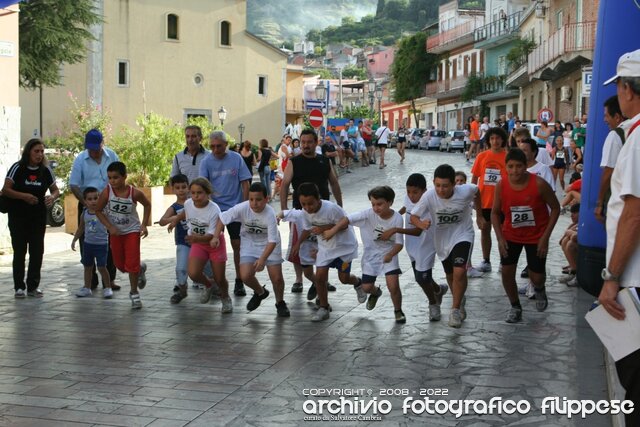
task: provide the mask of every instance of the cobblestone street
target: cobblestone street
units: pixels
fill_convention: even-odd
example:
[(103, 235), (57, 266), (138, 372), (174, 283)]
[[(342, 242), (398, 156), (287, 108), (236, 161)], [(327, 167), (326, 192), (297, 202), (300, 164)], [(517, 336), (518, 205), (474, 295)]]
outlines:
[[(492, 255), (493, 272), (469, 281), (467, 296), (468, 317), (459, 330), (447, 326), (451, 295), (444, 296), (442, 322), (428, 322), (427, 301), (413, 277), (406, 252), (401, 253), (403, 308), (408, 320), (404, 326), (394, 323), (393, 307), (386, 289), (374, 311), (367, 311), (350, 286), (340, 286), (334, 271), (329, 274), (338, 291), (328, 295), (333, 309), (329, 321), (311, 324), (312, 303), (306, 301), (307, 281), (302, 295), (289, 292), (294, 278), (292, 264), (284, 263), (287, 302), (291, 311), (290, 319), (277, 318), (272, 295), (252, 314), (244, 310), (249, 297), (234, 297), (234, 313), (222, 316), (219, 298), (207, 305), (199, 304), (199, 291), (189, 287), (189, 297), (176, 306), (169, 303), (174, 283), (175, 250), (172, 236), (159, 226), (150, 227), (150, 236), (142, 242), (142, 257), (147, 263), (149, 284), (141, 293), (143, 310), (131, 311), (124, 274), (116, 280), (123, 288), (111, 301), (95, 296), (79, 300), (73, 293), (83, 284), (79, 255), (68, 248), (72, 237), (49, 228), (42, 283), (45, 298), (20, 300), (12, 298), (11, 257), (4, 257), (0, 269), (4, 291), (0, 306), (0, 426), (210, 426), (214, 425), (291, 426), (304, 424), (303, 402), (341, 398), (304, 396), (306, 389), (363, 389), (362, 401), (388, 399), (393, 407), (381, 420), (344, 421), (336, 425), (519, 426), (611, 426), (611, 415), (590, 416), (585, 419), (541, 412), (542, 398), (608, 399), (602, 346), (583, 318), (593, 299), (583, 291), (557, 283), (564, 258), (557, 242), (569, 222), (569, 215), (562, 215), (553, 235), (547, 264), (549, 308), (543, 313), (536, 312), (534, 303), (523, 297), (523, 323), (509, 325), (504, 321), (509, 305), (498, 274), (499, 259), (495, 242)], [(389, 184), (396, 192), (395, 209), (402, 206), (405, 179), (411, 172), (425, 173), (430, 188), (434, 168), (444, 162), (471, 174), (463, 155), (409, 150), (405, 164), (400, 164), (395, 150), (388, 150), (388, 168), (360, 168), (340, 177), (346, 211), (352, 212), (370, 206), (365, 193), (374, 185)], [(402, 413), (405, 398), (425, 399), (421, 392), (434, 399), (526, 400), (532, 406), (529, 413), (460, 416)], [(478, 230), (472, 262), (476, 265), (481, 261)], [(441, 263), (436, 262), (435, 280), (446, 283)], [(280, 229), (285, 248), (289, 226), (281, 223)], [(401, 396), (385, 397), (387, 389), (397, 389)], [(228, 263), (227, 278), (233, 283), (233, 265)], [(361, 272), (359, 259), (353, 263), (356, 275)], [(267, 284), (266, 273), (259, 274), (260, 281)], [(518, 272), (525, 266), (523, 254)], [(444, 391), (446, 396), (430, 395)], [(271, 203), (278, 212), (279, 203)]]

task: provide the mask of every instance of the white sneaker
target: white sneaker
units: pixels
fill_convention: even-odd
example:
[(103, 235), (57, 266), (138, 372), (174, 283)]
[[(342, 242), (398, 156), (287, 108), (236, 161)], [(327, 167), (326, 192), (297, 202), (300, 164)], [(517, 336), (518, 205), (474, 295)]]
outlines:
[(77, 291), (75, 295), (78, 297), (88, 297), (92, 296), (92, 291), (90, 288), (82, 287)]
[(233, 305), (232, 301), (230, 297), (228, 297), (222, 299), (222, 305), (221, 312), (226, 314), (228, 313), (232, 313), (233, 311)]
[(329, 311), (327, 308), (321, 307), (312, 315), (311, 320), (313, 322), (318, 322), (323, 321), (329, 319), (330, 315)]
[(450, 313), (450, 315), (448, 325), (455, 328), (460, 328), (462, 324), (462, 317), (459, 309), (452, 309)]
[(441, 318), (441, 309), (439, 304), (431, 304), (433, 305), (429, 305), (429, 320), (432, 321), (439, 321)]
[(147, 267), (146, 263), (142, 262), (140, 264), (140, 269), (138, 277), (138, 282), (137, 286), (140, 290), (145, 288), (147, 283), (146, 274)]
[(483, 260), (477, 268), (480, 272), (490, 272), (492, 271), (491, 267), (491, 263)]
[(578, 285), (577, 276), (574, 276), (571, 280), (566, 282), (566, 285), (569, 287), (577, 287)]
[(576, 274), (567, 274), (565, 275), (564, 275), (558, 279), (558, 282), (561, 283), (567, 284), (572, 281), (576, 278)]
[(357, 298), (359, 303), (363, 303), (367, 301), (367, 295), (363, 288), (362, 287), (362, 283), (354, 288), (357, 294)]
[(113, 296), (113, 292), (111, 288), (104, 288), (103, 293), (103, 298), (106, 299), (111, 299)]
[(483, 273), (474, 267), (472, 267), (467, 270), (467, 277), (472, 278), (478, 278), (483, 276)]

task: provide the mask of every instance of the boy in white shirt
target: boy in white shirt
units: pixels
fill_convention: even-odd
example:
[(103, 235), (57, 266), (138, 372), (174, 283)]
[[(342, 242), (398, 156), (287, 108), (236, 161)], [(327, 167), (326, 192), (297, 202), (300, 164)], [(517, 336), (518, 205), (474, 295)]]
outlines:
[(402, 234), (396, 232), (394, 240), (382, 239), (382, 234), (388, 230), (401, 228), (403, 223), (402, 216), (391, 208), (395, 195), (394, 190), (387, 186), (382, 186), (371, 189), (368, 193), (368, 197), (371, 202), (371, 208), (345, 216), (333, 227), (322, 234), (328, 242), (339, 232), (348, 228), (350, 224), (360, 228), (361, 238), (364, 248), (362, 260), (362, 290), (369, 295), (367, 306), (368, 311), (373, 309), (382, 293), (380, 287), (374, 287), (377, 276), (384, 274), (394, 307), (395, 318), (397, 323), (406, 323), (406, 318), (401, 308), (402, 298), (399, 283), (400, 270), (397, 254), (402, 250), (404, 242)]
[(444, 268), (449, 286), (452, 291), (453, 300), (449, 320), (449, 327), (460, 328), (466, 316), (464, 295), (467, 287), (467, 279), (466, 266), (471, 253), (472, 244), (475, 235), (471, 215), (471, 201), (475, 203), (479, 228), (485, 227), (485, 221), (482, 215), (478, 186), (471, 184), (455, 185), (455, 170), (449, 165), (444, 164), (437, 167), (434, 172), (434, 189), (428, 190), (421, 198), (412, 211), (411, 222), (417, 227), (427, 231), (431, 225), (433, 220), (435, 248)]
[(256, 273), (262, 271), (266, 267), (276, 295), (276, 307), (278, 317), (289, 317), (290, 313), (286, 303), (283, 298), (284, 290), (284, 281), (282, 271), (282, 262), (281, 239), (279, 234), (275, 212), (268, 204), (267, 190), (262, 183), (254, 182), (249, 189), (249, 199), (224, 212), (220, 216), (210, 244), (214, 248), (218, 243), (218, 238), (226, 225), (233, 222), (241, 222), (240, 273), (243, 283), (254, 290), (254, 295), (247, 304), (247, 310), (252, 311), (258, 308), (263, 300), (269, 296), (269, 291), (259, 283), (256, 277)]
[(357, 293), (359, 302), (365, 302), (366, 294), (362, 291), (361, 280), (351, 273), (351, 261), (358, 256), (358, 245), (352, 227), (340, 231), (330, 240), (326, 240), (321, 236), (323, 232), (332, 228), (341, 219), (346, 216), (346, 212), (339, 206), (327, 200), (321, 200), (318, 188), (314, 183), (302, 183), (298, 188), (299, 201), (305, 213), (305, 223), (304, 230), (298, 241), (291, 250), (294, 254), (299, 252), (301, 244), (311, 235), (319, 236), (318, 241), (318, 249), (315, 262), (316, 268), (316, 286), (319, 302), (319, 307), (311, 320), (315, 322), (325, 320), (329, 318), (330, 307), (328, 303), (328, 291), (327, 286), (329, 268), (338, 268), (338, 276), (342, 284), (352, 284)]

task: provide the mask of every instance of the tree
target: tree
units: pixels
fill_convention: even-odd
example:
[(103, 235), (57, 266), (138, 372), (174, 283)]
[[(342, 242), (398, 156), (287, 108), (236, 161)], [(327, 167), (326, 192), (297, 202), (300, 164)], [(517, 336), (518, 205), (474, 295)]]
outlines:
[(60, 84), (60, 76), (59, 69), (62, 64), (74, 64), (83, 60), (87, 49), (86, 43), (94, 38), (88, 29), (92, 25), (99, 23), (103, 20), (95, 11), (92, 0), (32, 0), (20, 3), (19, 26), (20, 72), (20, 85), (29, 88), (41, 88), (45, 86), (56, 86)]
[(420, 31), (412, 36), (401, 39), (391, 67), (391, 75), (393, 84), (395, 88), (394, 101), (399, 103), (411, 100), (411, 110), (414, 111), (415, 122), (418, 123), (417, 111), (414, 100), (424, 95), (425, 87), (426, 83), (430, 80), (430, 76), (435, 68), (437, 61), (436, 55), (426, 53), (426, 34)]
[(367, 77), (367, 73), (365, 68), (362, 68), (354, 66), (349, 66), (345, 68), (344, 67), (343, 74), (342, 72), (343, 77), (349, 79), (353, 78), (359, 80), (365, 80)]

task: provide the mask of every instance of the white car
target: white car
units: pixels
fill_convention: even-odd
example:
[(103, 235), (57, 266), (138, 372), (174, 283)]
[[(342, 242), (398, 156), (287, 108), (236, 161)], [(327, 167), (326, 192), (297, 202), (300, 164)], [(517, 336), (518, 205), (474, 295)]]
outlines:
[(465, 132), (462, 130), (456, 130), (454, 131), (449, 131), (446, 136), (442, 141), (440, 145), (440, 151), (445, 151), (449, 152), (457, 150), (464, 153), (465, 145), (464, 139), (465, 137)]
[(423, 135), (422, 139), (421, 139), (419, 148), (428, 150), (435, 149), (439, 149), (441, 143), (443, 139), (446, 135), (446, 131), (442, 130), (427, 130)]

